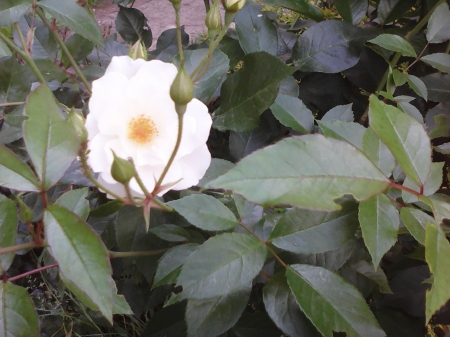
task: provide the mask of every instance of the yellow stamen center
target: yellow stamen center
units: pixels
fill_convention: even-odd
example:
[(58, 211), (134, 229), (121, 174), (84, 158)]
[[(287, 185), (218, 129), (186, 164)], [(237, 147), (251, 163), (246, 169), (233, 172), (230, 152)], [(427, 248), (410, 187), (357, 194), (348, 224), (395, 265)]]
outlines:
[(150, 142), (158, 135), (158, 131), (155, 124), (152, 119), (141, 114), (139, 117), (131, 119), (128, 125), (128, 139), (140, 145), (144, 145)]

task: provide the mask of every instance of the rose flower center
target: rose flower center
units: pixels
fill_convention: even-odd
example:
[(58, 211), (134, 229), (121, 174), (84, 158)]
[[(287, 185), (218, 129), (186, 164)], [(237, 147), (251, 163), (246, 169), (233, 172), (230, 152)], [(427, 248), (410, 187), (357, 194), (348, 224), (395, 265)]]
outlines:
[(128, 133), (127, 135), (130, 140), (140, 145), (144, 145), (150, 142), (158, 135), (158, 131), (152, 119), (141, 114), (139, 117), (131, 119), (128, 125)]

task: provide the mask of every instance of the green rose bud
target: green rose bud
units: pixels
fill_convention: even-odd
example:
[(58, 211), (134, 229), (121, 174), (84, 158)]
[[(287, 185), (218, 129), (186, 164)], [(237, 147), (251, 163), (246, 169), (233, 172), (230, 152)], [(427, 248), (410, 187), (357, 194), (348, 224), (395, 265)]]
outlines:
[(170, 96), (173, 101), (178, 105), (186, 105), (193, 99), (194, 95), (194, 87), (192, 81), (183, 64), (182, 64), (170, 88)]
[(79, 136), (82, 143), (86, 142), (88, 138), (88, 133), (85, 127), (85, 121), (84, 117), (80, 114), (75, 112), (73, 108), (72, 108), (69, 113), (66, 120), (73, 127), (75, 131), (78, 135)]
[(221, 29), (222, 23), (220, 12), (218, 7), (218, 3), (216, 0), (208, 12), (205, 20), (205, 24), (208, 29), (208, 33), (211, 40), (214, 39), (215, 35), (217, 34), (217, 30)]
[(114, 180), (115, 180), (120, 183), (125, 184), (126, 184), (133, 178), (135, 174), (135, 170), (134, 165), (127, 160), (121, 158), (116, 155), (114, 151), (112, 151), (113, 153), (114, 159), (113, 163), (111, 167), (111, 174)]
[(246, 2), (246, 0), (222, 0), (222, 3), (226, 11), (229, 12), (235, 13), (239, 11), (245, 6)]
[(144, 43), (139, 39), (134, 45), (129, 48), (129, 52), (128, 54), (131, 58), (135, 60), (140, 59), (144, 59), (146, 62), (147, 58), (147, 51)]

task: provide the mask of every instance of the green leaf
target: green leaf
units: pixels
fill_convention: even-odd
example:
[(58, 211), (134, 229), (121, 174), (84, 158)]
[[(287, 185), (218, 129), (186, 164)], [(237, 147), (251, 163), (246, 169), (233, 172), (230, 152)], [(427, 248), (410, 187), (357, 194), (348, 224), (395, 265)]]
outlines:
[(270, 317), (279, 328), (289, 336), (298, 336), (319, 337), (321, 336), (301, 310), (290, 289), (283, 270), (271, 276), (271, 277), (266, 283), (263, 288), (263, 298), (265, 307), (267, 312)]
[(387, 24), (403, 16), (416, 2), (416, 0), (380, 0), (378, 4), (377, 11), (377, 15), (381, 25)]
[[(80, 145), (80, 141), (74, 130), (66, 121), (63, 117), (52, 93), (46, 85), (41, 85), (31, 93), (28, 98), (25, 107), (25, 112), (29, 119), (25, 121), (23, 127), (25, 144), (32, 161), (35, 169), (42, 183), (42, 189), (47, 190), (59, 181), (74, 160), (77, 156)], [(43, 111), (42, 107), (47, 107)]]
[(12, 53), (6, 44), (1, 40), (0, 41), (0, 58), (7, 57), (11, 56), (12, 54)]
[(354, 121), (354, 117), (352, 109), (352, 103), (345, 105), (340, 105), (336, 106), (331, 109), (322, 117), (321, 122), (324, 122), (334, 120), (340, 120), (348, 122), (352, 122)]
[[(10, 247), (16, 244), (17, 228), (18, 223), (17, 212), (16, 207), (14, 202), (3, 195), (0, 195), (0, 233), (2, 233), (0, 236), (0, 248)], [(5, 273), (11, 265), (15, 255), (15, 251), (10, 253), (2, 254), (0, 256), (0, 273)]]
[(46, 237), (53, 256), (59, 265), (60, 271), (69, 281), (73, 283), (90, 298), (105, 318), (112, 323), (112, 312), (113, 280), (111, 276), (112, 271), (109, 261), (108, 253), (103, 243), (96, 233), (81, 219), (70, 211), (58, 205), (49, 205), (44, 214), (44, 222)]
[(402, 101), (397, 101), (396, 99), (397, 103), (397, 107), (408, 115), (414, 118), (420, 122), (422, 125), (423, 123), (423, 117), (419, 110), (413, 105), (408, 102)]
[(275, 101), (270, 107), (274, 116), (284, 125), (293, 129), (301, 134), (307, 134), (311, 132), (313, 128), (314, 122), (314, 117), (312, 113), (299, 98), (286, 95), (280, 93), (275, 100)]
[[(70, 52), (74, 60), (78, 62), (82, 60), (90, 54), (94, 48), (94, 44), (89, 40), (78, 34), (74, 34), (68, 38), (65, 42), (66, 46)], [(65, 67), (70, 67), (70, 62), (66, 54), (63, 54), (61, 59)]]
[(14, 23), (19, 21), (22, 16), (28, 11), (31, 6), (31, 0), (2, 0), (0, 3), (0, 27), (10, 26)]
[[(259, 123), (259, 117), (274, 101), (278, 93), (278, 88), (281, 81), (292, 73), (294, 69), (286, 65), (279, 59), (265, 52), (257, 52), (245, 56), (243, 68), (237, 72), (228, 76), (222, 86), (221, 93), (221, 106), (215, 112), (213, 118), (214, 122), (213, 126), (220, 130), (246, 131), (255, 128)], [(266, 70), (271, 68), (271, 73)]]
[(288, 283), (301, 309), (312, 322), (319, 331), (326, 337), (333, 337), (333, 331), (347, 333), (347, 337), (385, 337), (385, 333), (379, 326), (362, 295), (351, 285), (347, 283), (344, 279), (334, 273), (323, 268), (305, 265), (291, 265), (286, 271), (286, 275)]
[(228, 294), (206, 299), (190, 299), (187, 304), (185, 317), (187, 324), (187, 328), (188, 336), (205, 337), (217, 336), (225, 332), (236, 324), (245, 308), (250, 297), (251, 287)]
[(438, 70), (442, 72), (450, 73), (450, 56), (449, 54), (441, 53), (433, 53), (435, 54), (430, 54), (423, 57), (420, 60), (430, 65)]
[(153, 280), (152, 289), (158, 286), (166, 284), (171, 284), (176, 283), (181, 270), (181, 268), (188, 256), (190, 256), (197, 248), (199, 244), (185, 244), (174, 247), (167, 251), (161, 258), (158, 263), (158, 266)]
[(337, 139), (346, 141), (354, 146), (362, 151), (363, 138), (366, 131), (365, 127), (358, 123), (352, 122), (348, 122), (340, 120), (332, 120), (330, 121), (317, 121), (318, 124), (323, 132), (325, 136)]
[(425, 244), (426, 222), (434, 222), (433, 218), (424, 212), (419, 209), (414, 208), (410, 207), (403, 207), (400, 211), (401, 218), (403, 222), (413, 237), (421, 244)]
[(30, 168), (12, 151), (5, 146), (0, 144), (0, 186), (17, 190), (22, 191), (38, 192), (40, 183), (39, 183), (38, 179)]
[(368, 0), (335, 0), (334, 2), (336, 9), (343, 19), (347, 22), (354, 25), (358, 25), (361, 21), (366, 15), (368, 8)]
[(407, 74), (401, 72), (397, 69), (394, 69), (392, 72), (392, 76), (396, 87), (397, 86), (401, 86), (405, 84), (407, 80)]
[(436, 224), (442, 224), (444, 219), (450, 219), (450, 197), (440, 194), (435, 194), (430, 197), (420, 196), (419, 200), (430, 206), (432, 209)]
[(198, 186), (202, 188), (209, 182), (215, 179), (221, 175), (225, 173), (235, 166), (236, 165), (226, 160), (221, 159), (217, 158), (212, 158), (211, 163), (205, 174), (202, 179), (201, 179), (197, 185)]
[(327, 20), (314, 25), (298, 37), (296, 44), (294, 46), (292, 58), (297, 69), (304, 72), (312, 72), (337, 73), (350, 68), (357, 64), (361, 53), (363, 42), (361, 38), (362, 33), (361, 29), (344, 22), (335, 20)]
[(264, 51), (276, 57), (278, 49), (278, 35), (277, 30), (271, 20), (267, 17), (266, 12), (261, 12), (262, 6), (256, 3), (251, 2), (247, 2), (244, 8), (237, 13), (235, 17), (236, 29), (240, 44), (244, 52), (247, 54), (255, 52)]
[[(195, 83), (194, 88), (195, 97), (207, 105), (214, 95), (217, 89), (222, 82), (229, 68), (230, 61), (226, 54), (219, 50), (215, 50), (211, 57), (208, 69), (198, 82)], [(185, 68), (188, 73), (192, 72), (208, 53), (208, 49), (188, 50), (184, 51)], [(179, 59), (177, 55), (175, 59), (176, 66), (179, 66)]]
[(315, 134), (285, 139), (276, 144), (255, 152), (243, 159), (230, 171), (205, 186), (229, 189), (244, 196), (249, 201), (265, 205), (290, 204), (311, 209), (330, 211), (339, 210), (340, 206), (333, 200), (347, 194), (351, 194), (358, 200), (365, 200), (383, 191), (389, 184), (388, 179), (359, 151), (354, 147), (346, 142), (333, 139), (328, 139), (321, 135)]
[[(432, 162), (428, 176), (423, 185), (423, 189), (422, 194), (426, 196), (432, 195), (440, 188), (442, 184), (443, 174), (443, 169), (445, 162)], [(417, 196), (411, 194), (403, 190), (402, 191), (402, 198), (405, 203), (412, 203), (418, 201)], [(407, 187), (417, 192), (420, 192), (420, 188), (416, 185), (407, 177), (403, 183), (403, 186)]]
[(431, 272), (433, 274), (434, 278), (433, 284), (430, 291), (426, 293), (426, 322), (430, 322), (431, 316), (443, 306), (444, 306), (450, 297), (450, 289), (448, 285), (450, 284), (450, 273), (448, 272), (450, 269), (450, 245), (442, 229), (428, 221), (426, 228), (425, 256)]
[(86, 199), (89, 191), (87, 187), (79, 189), (71, 190), (65, 193), (59, 198), (57, 199), (55, 203), (66, 208), (74, 213), (82, 219), (86, 220), (89, 214), (89, 203)]
[(379, 266), (375, 271), (372, 264), (366, 261), (362, 260), (351, 264), (348, 267), (352, 268), (358, 273), (371, 280), (377, 284), (381, 293), (392, 294), (392, 292), (389, 286), (387, 278), (382, 269)]
[(409, 85), (414, 92), (418, 95), (426, 100), (428, 99), (428, 91), (426, 86), (424, 82), (416, 76), (407, 74), (407, 81)]
[(415, 50), (409, 42), (403, 38), (397, 35), (389, 34), (380, 34), (375, 38), (367, 41), (377, 45), (388, 50), (401, 53), (404, 56), (417, 57)]
[(38, 318), (33, 301), (25, 288), (12, 284), (14, 283), (0, 281), (0, 335), (7, 337), (24, 337), (39, 336), (39, 325)]
[(390, 177), (395, 166), (395, 159), (394, 157), (388, 148), (381, 140), (370, 126), (366, 131), (363, 137), (363, 151), (370, 160), (388, 177)]
[(178, 279), (177, 285), (183, 286), (183, 291), (187, 298), (202, 299), (229, 294), (248, 285), (259, 272), (263, 265), (266, 258), (267, 250), (264, 244), (252, 236), (239, 233), (226, 233), (210, 238), (186, 259)]
[(444, 154), (450, 154), (450, 142), (433, 147), (435, 148), (433, 149), (437, 152)]
[[(31, 51), (31, 55), (33, 59), (46, 59), (55, 62), (58, 55), (58, 47), (56, 41), (53, 36), (51, 30), (47, 28), (42, 21), (38, 20), (37, 18), (33, 18), (29, 16), (26, 16), (18, 22), (23, 35), (26, 36), (30, 30), (34, 31), (34, 37), (32, 40)], [(18, 36), (15, 36), (16, 45), (17, 44), (21, 43), (17, 40), (20, 40)]]
[(428, 100), (435, 102), (450, 102), (450, 74), (433, 73), (435, 74), (430, 74), (422, 78), (422, 80), (425, 84), (428, 92)]
[(133, 315), (133, 311), (131, 310), (130, 306), (123, 295), (119, 295), (115, 293), (113, 293), (113, 314), (128, 315)]
[(152, 36), (152, 32), (147, 22), (148, 21), (144, 14), (139, 10), (135, 8), (130, 8), (124, 7), (119, 5), (119, 12), (117, 15), (115, 23), (117, 31), (123, 39), (126, 42), (132, 45), (136, 43), (139, 40), (145, 44), (147, 50), (152, 44), (153, 37)]
[(232, 212), (221, 202), (214, 197), (203, 194), (194, 194), (187, 197), (167, 203), (168, 205), (172, 207), (180, 214), (188, 220), (193, 225), (204, 230), (215, 231), (228, 230), (233, 228), (238, 225), (238, 221)]
[(46, 59), (37, 59), (39, 60), (35, 60), (35, 63), (38, 68), (44, 77), (46, 81), (50, 82), (51, 81), (55, 80), (59, 82), (63, 82), (69, 78), (69, 77), (61, 68), (56, 65), (51, 61)]
[(179, 226), (170, 224), (164, 224), (156, 227), (151, 228), (149, 231), (160, 238), (166, 241), (173, 242), (182, 242), (189, 241), (190, 237), (189, 233), (183, 228)]
[(59, 0), (42, 0), (37, 4), (62, 24), (82, 36), (98, 45), (103, 46), (104, 44), (100, 30), (95, 20), (85, 9), (78, 5), (76, 0), (66, 0), (62, 2)]
[(429, 43), (441, 43), (446, 41), (450, 39), (450, 14), (449, 5), (446, 3), (442, 3), (435, 9), (430, 18), (428, 22), (426, 37)]
[(427, 177), (431, 166), (431, 144), (426, 132), (421, 124), (415, 119), (403, 113), (396, 108), (380, 102), (373, 94), (370, 98), (370, 106), (369, 115), (370, 125), (390, 150), (407, 176), (415, 183), (419, 186), (423, 184)]
[(360, 203), (359, 208), (359, 221), (361, 225), (362, 232), (364, 239), (366, 245), (372, 258), (372, 262), (375, 269), (377, 269), (382, 257), (394, 244), (397, 240), (397, 235), (400, 223), (398, 211), (387, 196), (383, 194), (380, 194)]
[(320, 10), (316, 7), (310, 4), (305, 0), (264, 0), (263, 2), (266, 4), (275, 6), (284, 7), (316, 21), (321, 21), (324, 19), (323, 15)]
[(309, 254), (323, 253), (341, 246), (351, 238), (359, 227), (355, 203), (350, 201), (342, 203), (342, 210), (331, 212), (303, 210), (294, 208), (283, 214), (270, 235), (270, 241), (276, 246), (281, 249), (296, 253)]
[(30, 73), (30, 68), (26, 65), (20, 65), (14, 55), (9, 58), (0, 60), (0, 103), (25, 101), (26, 96), (30, 91), (30, 79), (34, 78), (34, 74)]

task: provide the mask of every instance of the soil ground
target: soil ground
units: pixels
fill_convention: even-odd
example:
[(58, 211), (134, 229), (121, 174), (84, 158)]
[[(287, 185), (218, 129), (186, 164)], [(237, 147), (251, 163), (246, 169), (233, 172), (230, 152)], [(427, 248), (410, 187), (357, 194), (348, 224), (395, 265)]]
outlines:
[[(153, 35), (153, 40), (152, 49), (155, 48), (156, 41), (160, 34), (167, 29), (175, 27), (175, 15), (172, 5), (169, 0), (136, 0), (133, 7), (143, 12), (147, 19)], [(180, 14), (181, 24), (185, 26), (185, 31), (189, 34), (191, 42), (206, 31), (204, 22), (206, 14), (204, 0), (182, 0)], [(99, 5), (95, 10), (95, 16), (98, 23), (105, 36), (115, 32), (115, 20), (119, 9), (117, 5), (113, 4), (113, 0), (102, 0)]]

